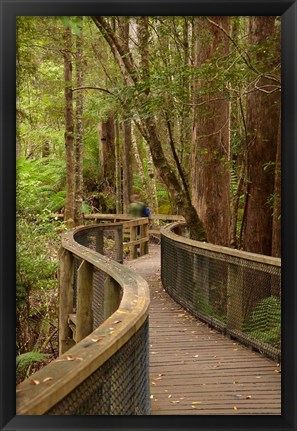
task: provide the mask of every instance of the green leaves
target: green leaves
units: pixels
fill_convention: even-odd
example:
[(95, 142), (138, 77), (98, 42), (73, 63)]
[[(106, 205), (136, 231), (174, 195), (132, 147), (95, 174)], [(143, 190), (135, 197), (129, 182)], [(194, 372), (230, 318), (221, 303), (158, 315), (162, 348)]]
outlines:
[(49, 355), (33, 351), (31, 352), (27, 352), (17, 356), (16, 359), (16, 367), (21, 371), (26, 369), (34, 362), (42, 362), (45, 358), (49, 357)]

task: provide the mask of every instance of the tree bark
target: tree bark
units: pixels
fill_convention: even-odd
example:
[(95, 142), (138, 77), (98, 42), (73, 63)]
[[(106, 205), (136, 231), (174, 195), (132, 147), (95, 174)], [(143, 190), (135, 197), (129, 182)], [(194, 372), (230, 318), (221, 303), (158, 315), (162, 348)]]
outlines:
[[(247, 251), (268, 255), (272, 253), (272, 236), (273, 206), (270, 201), (274, 193), (275, 177), (275, 168), (280, 110), (280, 96), (278, 91), (268, 92), (260, 89), (271, 89), (274, 82), (260, 75), (252, 92), (247, 95), (247, 116), (246, 120), (248, 135), (247, 160), (247, 169), (249, 188), (246, 207), (245, 222), (243, 229), (243, 248)], [(251, 58), (261, 74), (265, 74), (279, 62), (279, 43), (276, 41), (276, 50), (270, 52), (276, 52), (275, 58), (269, 57), (263, 48), (264, 43), (275, 34), (275, 17), (268, 17), (256, 16), (249, 19), (249, 42), (251, 46), (261, 46), (262, 50)]]
[[(83, 124), (83, 105), (84, 97), (82, 91), (78, 91), (76, 95), (76, 134), (75, 139), (76, 161), (76, 181), (75, 214), (75, 225), (81, 225), (83, 222), (82, 210), (83, 194)], [(80, 17), (81, 27), (80, 31), (81, 31), (80, 35), (76, 35), (76, 87), (83, 87), (83, 35), (82, 33), (83, 17)]]
[(100, 141), (99, 142), (99, 149), (101, 164), (101, 180), (104, 181), (113, 191), (115, 188), (115, 170), (116, 166), (115, 153), (115, 124), (114, 115), (110, 114), (109, 118), (105, 121), (100, 123), (99, 128)]
[[(228, 245), (230, 228), (230, 185), (229, 160), (230, 147), (229, 126), (229, 104), (223, 88), (215, 89), (212, 81), (208, 82), (203, 78), (196, 81), (194, 85), (194, 112), (192, 166), (191, 171), (192, 197), (193, 203), (205, 228), (208, 241), (219, 245)], [(224, 57), (228, 54), (229, 41), (223, 31), (208, 21), (206, 17), (195, 17), (194, 27), (195, 35), (195, 56), (194, 61), (195, 67), (200, 68), (210, 62), (214, 54)], [(210, 18), (227, 32), (229, 31), (229, 16), (217, 16)], [(202, 89), (208, 91), (203, 96), (199, 95)], [(224, 100), (212, 100), (220, 98)]]
[(281, 257), (281, 117), (279, 123), (279, 127), (277, 143), (276, 161), (275, 168), (275, 173), (274, 196), (273, 216), (272, 239), (272, 256)]
[(75, 169), (74, 146), (74, 127), (73, 108), (72, 85), (72, 36), (70, 27), (66, 27), (64, 33), (64, 69), (65, 91), (65, 137), (66, 159), (66, 201), (65, 205), (64, 218), (66, 225), (70, 228), (74, 226), (75, 214)]

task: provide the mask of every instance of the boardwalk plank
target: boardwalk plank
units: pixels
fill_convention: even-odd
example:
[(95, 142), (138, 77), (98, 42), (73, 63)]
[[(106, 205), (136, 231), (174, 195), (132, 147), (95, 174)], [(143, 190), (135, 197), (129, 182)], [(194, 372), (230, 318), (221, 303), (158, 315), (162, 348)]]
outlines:
[[(150, 254), (134, 261), (129, 262), (129, 266), (149, 281), (151, 292), (150, 323), (150, 365), (151, 387), (151, 415), (281, 415), (281, 375), (278, 364), (264, 357), (218, 332), (196, 319), (171, 299), (164, 290), (160, 281), (160, 271), (158, 251), (156, 245)], [(151, 264), (155, 260), (155, 266)]]

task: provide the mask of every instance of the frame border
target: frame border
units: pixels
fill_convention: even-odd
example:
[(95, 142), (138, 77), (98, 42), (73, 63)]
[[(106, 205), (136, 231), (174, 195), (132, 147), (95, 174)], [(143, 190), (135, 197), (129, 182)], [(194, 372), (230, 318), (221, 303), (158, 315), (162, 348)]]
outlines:
[[(297, 358), (296, 303), (297, 257), (296, 253), (297, 239), (296, 225), (297, 215), (297, 150), (296, 146), (297, 90), (297, 7), (296, 0), (185, 0), (150, 0), (90, 0), (83, 2), (76, 0), (44, 0), (0, 0), (0, 50), (1, 54), (0, 87), (1, 92), (0, 107), (1, 116), (0, 121), (1, 144), (0, 151), (0, 206), (1, 212), (0, 235), (0, 277), (1, 282), (0, 303), (1, 329), (0, 408), (0, 422), (1, 430), (84, 430), (95, 429), (103, 431), (107, 430), (140, 429), (147, 430), (182, 430), (198, 428), (202, 430), (231, 430), (235, 429), (250, 430), (264, 429), (279, 430), (297, 430), (297, 375), (296, 370)], [(72, 15), (233, 15), (282, 15), (282, 167), (282, 204), (283, 208), (282, 223), (282, 284), (285, 291), (282, 295), (283, 306), (282, 321), (283, 328), (282, 335), (282, 359), (284, 372), (282, 376), (282, 416), (277, 416), (155, 416), (135, 417), (119, 416), (115, 417), (95, 416), (15, 416), (15, 237), (16, 231), (15, 176), (15, 102), (16, 98), (15, 81), (15, 16), (69, 15), (69, 6)]]

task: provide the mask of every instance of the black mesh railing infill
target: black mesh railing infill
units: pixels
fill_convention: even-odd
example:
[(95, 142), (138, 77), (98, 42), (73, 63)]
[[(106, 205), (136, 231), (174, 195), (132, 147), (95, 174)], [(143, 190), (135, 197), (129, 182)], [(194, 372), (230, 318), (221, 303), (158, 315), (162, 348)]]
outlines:
[(280, 362), (281, 348), (281, 269), (279, 265), (256, 261), (228, 253), (208, 250), (206, 244), (201, 248), (198, 241), (196, 246), (192, 241), (179, 242), (165, 232), (161, 237), (161, 275), (164, 288), (177, 302), (198, 318), (219, 330), (235, 338), (245, 344), (258, 350), (265, 355)]
[(149, 379), (148, 370), (149, 369), (148, 332), (148, 318), (138, 332), (118, 351), (106, 362), (56, 405), (55, 407), (48, 411), (47, 415), (150, 415)]

